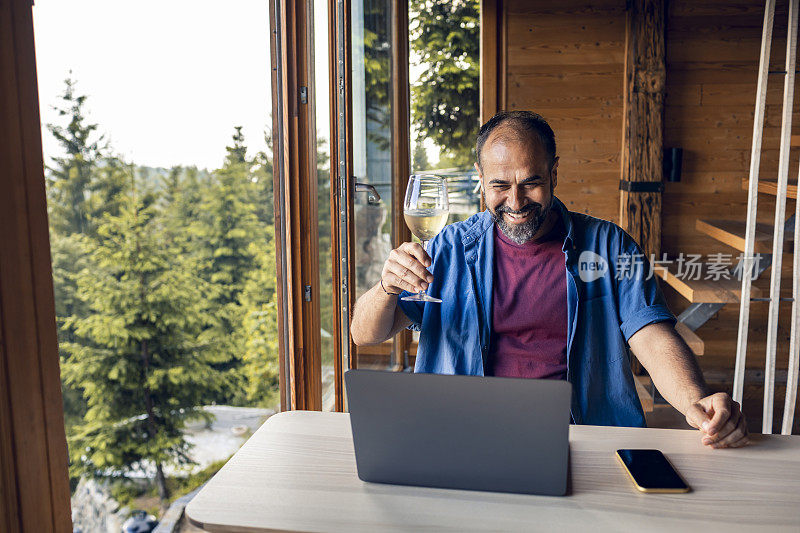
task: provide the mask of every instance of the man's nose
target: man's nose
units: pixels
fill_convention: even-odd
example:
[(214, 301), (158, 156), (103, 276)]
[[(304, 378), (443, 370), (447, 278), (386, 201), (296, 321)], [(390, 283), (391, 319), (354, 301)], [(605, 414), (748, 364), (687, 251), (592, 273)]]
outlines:
[(508, 206), (511, 210), (518, 211), (522, 208), (523, 204), (522, 202), (523, 196), (518, 187), (512, 186), (509, 190), (508, 202)]

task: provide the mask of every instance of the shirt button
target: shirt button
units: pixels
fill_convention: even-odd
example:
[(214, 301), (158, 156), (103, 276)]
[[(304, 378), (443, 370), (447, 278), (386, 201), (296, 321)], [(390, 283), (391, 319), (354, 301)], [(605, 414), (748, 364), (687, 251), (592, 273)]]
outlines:
[(487, 351), (487, 345), (483, 345), (482, 349), (484, 352)]

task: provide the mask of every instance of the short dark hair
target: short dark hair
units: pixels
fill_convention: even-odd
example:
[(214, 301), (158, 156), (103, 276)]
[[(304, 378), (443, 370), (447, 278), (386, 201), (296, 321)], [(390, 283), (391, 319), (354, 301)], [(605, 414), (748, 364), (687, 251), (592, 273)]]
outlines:
[(481, 157), (482, 148), (492, 132), (498, 127), (505, 124), (512, 126), (515, 133), (536, 133), (540, 140), (552, 164), (556, 156), (556, 145), (554, 132), (545, 119), (539, 114), (529, 111), (501, 111), (496, 114), (480, 128), (476, 145), (476, 153), (478, 166), (482, 168)]

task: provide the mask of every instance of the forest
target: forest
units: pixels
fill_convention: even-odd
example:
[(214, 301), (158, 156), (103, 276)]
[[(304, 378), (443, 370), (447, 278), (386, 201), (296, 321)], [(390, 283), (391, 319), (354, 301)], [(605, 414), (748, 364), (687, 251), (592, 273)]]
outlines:
[[(171, 500), (164, 467), (192, 464), (191, 449), (182, 432), (187, 421), (210, 416), (201, 407), (214, 404), (273, 407), (278, 404), (278, 350), (272, 148), (270, 132), (265, 132), (268, 150), (250, 155), (240, 127), (233, 127), (223, 164), (214, 170), (193, 167), (151, 168), (128, 160), (116, 153), (99, 126), (86, 119), (89, 99), (70, 76), (59, 99), (57, 123), (44, 125), (60, 146), (59, 155), (47, 157), (45, 171), (65, 421), (73, 486), (81, 476), (121, 480), (135, 471), (152, 474), (161, 502)], [(412, 87), (412, 131), (415, 137), (414, 166), (420, 170), (429, 168), (422, 141), (430, 137), (441, 151), (439, 166), (468, 168), (474, 156), (473, 141), (478, 125), (478, 8), (475, 0), (446, 3), (433, 0), (411, 1), (411, 50), (424, 69)], [(317, 177), (319, 216), (321, 287), (330, 286), (330, 179), (326, 140), (318, 142)], [(381, 80), (390, 74), (382, 35), (367, 30), (367, 50), (378, 70), (368, 75)], [(330, 331), (334, 320), (330, 294), (320, 290), (322, 328)], [(367, 100), (378, 109), (388, 104), (387, 96), (373, 90)]]

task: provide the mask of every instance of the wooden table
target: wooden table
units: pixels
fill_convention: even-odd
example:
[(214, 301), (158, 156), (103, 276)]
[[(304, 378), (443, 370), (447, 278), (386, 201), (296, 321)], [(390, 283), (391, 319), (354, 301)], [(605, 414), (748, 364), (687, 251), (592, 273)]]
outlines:
[[(437, 489), (365, 483), (358, 479), (348, 414), (295, 411), (273, 415), (197, 495), (185, 509), (189, 521), (209, 531), (401, 531), (405, 530), (472, 531), (643, 531), (737, 531), (741, 530), (800, 531), (800, 436), (754, 436), (752, 446), (737, 450), (714, 450), (702, 447), (697, 431), (586, 426), (570, 426), (571, 495), (554, 497)], [(645, 494), (637, 492), (613, 454), (617, 448), (660, 448), (694, 489), (688, 494)]]

